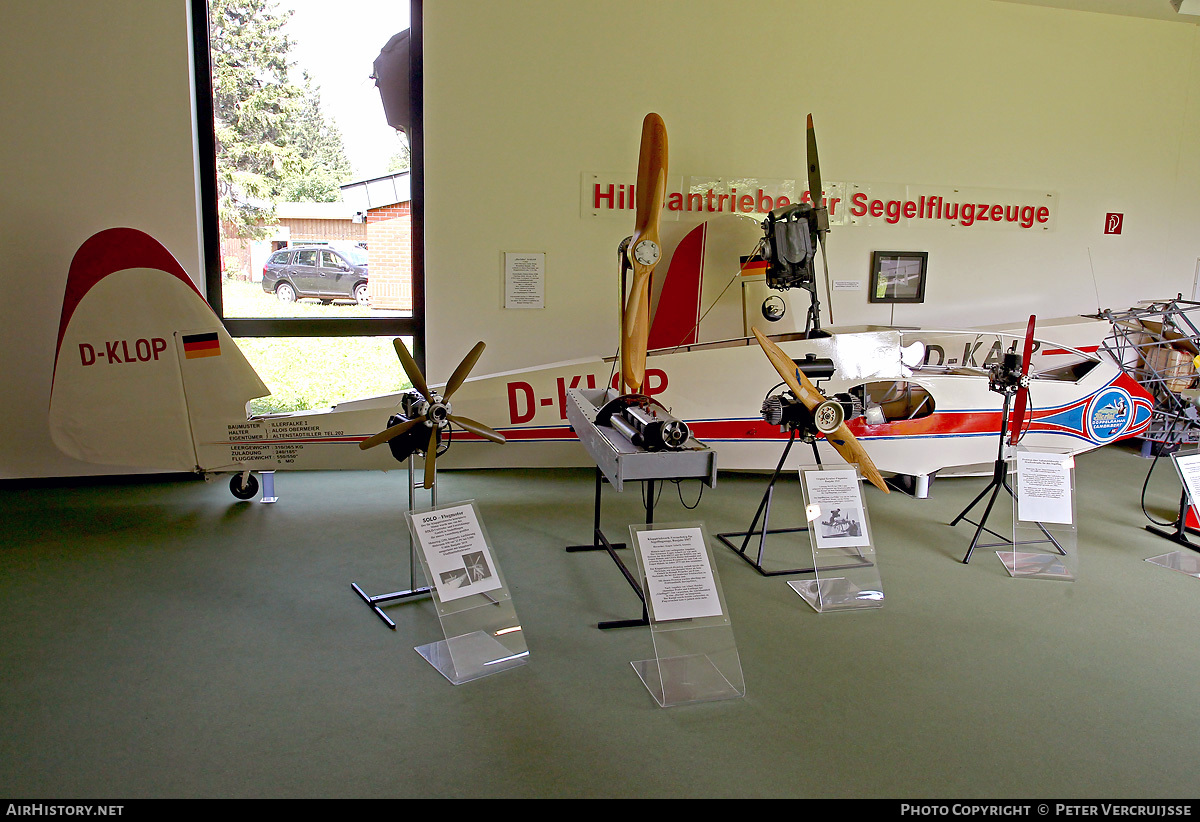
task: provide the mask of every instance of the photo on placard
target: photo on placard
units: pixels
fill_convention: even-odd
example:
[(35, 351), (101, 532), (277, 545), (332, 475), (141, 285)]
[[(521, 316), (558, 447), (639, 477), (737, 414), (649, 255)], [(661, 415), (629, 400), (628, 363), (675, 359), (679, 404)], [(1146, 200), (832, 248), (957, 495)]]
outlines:
[(830, 511), (827, 518), (819, 520), (821, 535), (824, 539), (835, 540), (841, 538), (861, 536), (862, 531), (861, 518), (859, 512), (855, 510), (844, 512), (839, 507)]
[(463, 555), (463, 560), (468, 574), (472, 583), (479, 582), (490, 578), (492, 574), (488, 564), (486, 556), (483, 552), (474, 552)]
[(439, 574), (440, 586), (447, 588), (460, 588), (470, 584), (471, 580), (469, 578), (467, 568), (446, 571)]
[(458, 599), (504, 587), (473, 503), (469, 501), (464, 503), (408, 514), (410, 530), (428, 566), (429, 572), (443, 601)]
[(870, 545), (870, 539), (865, 526), (866, 519), (857, 472), (853, 470), (801, 470), (800, 474), (808, 502), (808, 517), (818, 548), (840, 548)]

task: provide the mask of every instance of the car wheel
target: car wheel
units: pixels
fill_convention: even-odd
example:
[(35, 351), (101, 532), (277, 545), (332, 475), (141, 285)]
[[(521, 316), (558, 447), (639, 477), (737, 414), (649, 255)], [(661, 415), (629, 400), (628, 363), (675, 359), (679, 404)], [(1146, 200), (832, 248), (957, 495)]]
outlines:
[(359, 283), (354, 290), (354, 297), (356, 302), (361, 305), (369, 304), (370, 300), (367, 283)]
[(275, 292), (278, 299), (283, 302), (294, 302), (297, 296), (294, 287), (290, 284), (286, 282), (281, 282), (276, 287)]

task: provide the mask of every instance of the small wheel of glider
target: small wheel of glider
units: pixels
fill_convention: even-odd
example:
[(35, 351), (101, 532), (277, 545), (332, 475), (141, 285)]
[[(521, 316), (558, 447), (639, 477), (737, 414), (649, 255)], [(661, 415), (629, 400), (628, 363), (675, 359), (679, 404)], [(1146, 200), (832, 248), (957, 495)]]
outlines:
[(232, 476), (229, 486), (232, 495), (239, 500), (248, 500), (256, 496), (259, 490), (259, 482), (256, 476), (252, 474), (248, 475), (244, 484), (242, 481), (242, 474), (239, 473)]

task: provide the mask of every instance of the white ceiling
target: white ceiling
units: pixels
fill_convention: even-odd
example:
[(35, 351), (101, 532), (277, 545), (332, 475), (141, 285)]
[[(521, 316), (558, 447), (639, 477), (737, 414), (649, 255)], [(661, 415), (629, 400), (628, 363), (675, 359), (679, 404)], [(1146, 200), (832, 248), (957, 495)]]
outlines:
[(1001, 2), (1007, 2), (1056, 8), (1127, 16), (1187, 23), (1195, 25), (1200, 24), (1200, 17), (1177, 13), (1168, 0), (997, 0)]

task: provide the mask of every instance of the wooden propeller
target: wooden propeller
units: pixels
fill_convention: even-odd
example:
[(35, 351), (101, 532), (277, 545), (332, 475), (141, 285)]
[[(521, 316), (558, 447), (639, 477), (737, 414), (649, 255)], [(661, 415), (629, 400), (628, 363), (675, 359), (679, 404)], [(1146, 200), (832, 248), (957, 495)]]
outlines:
[[(770, 361), (797, 399), (812, 412), (826, 399), (796, 365), (794, 361), (758, 329), (752, 328), (754, 335)], [(843, 421), (836, 430), (826, 435), (826, 439), (848, 463), (857, 466), (866, 479), (885, 493), (890, 492), (883, 478), (864, 448)]]
[(363, 441), (359, 445), (360, 449), (366, 450), (385, 443), (402, 434), (416, 425), (425, 421), (423, 419), (417, 419), (409, 420), (390, 427)]
[(452, 395), (462, 384), (480, 357), (485, 347), (484, 342), (479, 341), (460, 363), (449, 378), (443, 396), (444, 400), (449, 400)]
[(401, 339), (398, 337), (393, 339), (393, 345), (404, 370), (414, 388), (428, 401), (431, 397), (430, 392), (423, 376), (417, 364)]
[(668, 153), (665, 125), (659, 115), (651, 113), (644, 117), (635, 194), (635, 228), (627, 252), (633, 271), (632, 281), (622, 317), (621, 374), (627, 393), (640, 393), (644, 381), (646, 356), (650, 324), (650, 296), (652, 277), (655, 267), (662, 255), (659, 233), (660, 216), (665, 196)]
[(1028, 376), (1033, 348), (1035, 323), (1035, 315), (1031, 315), (1028, 322), (1027, 331), (1024, 343), (1021, 368), (1022, 383), (1017, 392), (1015, 400), (1015, 408), (1010, 421), (1010, 430), (1009, 441), (1010, 445), (1016, 445), (1019, 441), (1028, 403)]
[(436, 472), (435, 464), (438, 441), (438, 431), (445, 420), (486, 439), (501, 444), (506, 442), (505, 437), (489, 427), (477, 421), (452, 413), (449, 399), (464, 382), (483, 352), (485, 344), (479, 341), (457, 366), (446, 385), (444, 395), (440, 396), (430, 391), (422, 373), (401, 339), (395, 338), (394, 346), (403, 368), (413, 386), (426, 401), (426, 411), (424, 415), (398, 423), (361, 442), (358, 447), (364, 450), (383, 444), (421, 424), (429, 425), (430, 431), (429, 439), (425, 449), (424, 488), (433, 488)]

